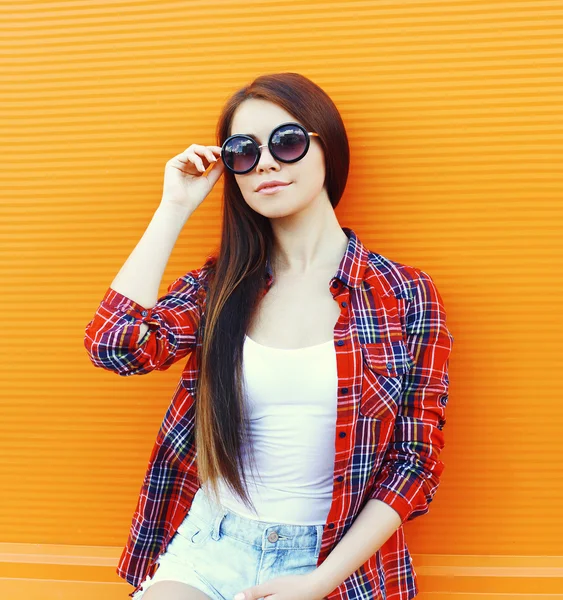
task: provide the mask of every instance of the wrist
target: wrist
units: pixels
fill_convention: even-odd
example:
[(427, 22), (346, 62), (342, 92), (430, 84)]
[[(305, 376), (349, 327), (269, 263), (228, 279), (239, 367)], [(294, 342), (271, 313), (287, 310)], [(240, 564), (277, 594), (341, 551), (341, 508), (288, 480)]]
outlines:
[(319, 576), (319, 570), (318, 568), (310, 572), (305, 576), (309, 578), (310, 586), (309, 585), (314, 600), (324, 600), (328, 594), (333, 590), (331, 589), (327, 589), (326, 585), (327, 581)]
[(174, 203), (161, 200), (161, 201), (155, 212), (169, 216), (178, 219), (185, 221), (190, 217), (192, 213), (192, 209), (179, 204), (174, 204)]

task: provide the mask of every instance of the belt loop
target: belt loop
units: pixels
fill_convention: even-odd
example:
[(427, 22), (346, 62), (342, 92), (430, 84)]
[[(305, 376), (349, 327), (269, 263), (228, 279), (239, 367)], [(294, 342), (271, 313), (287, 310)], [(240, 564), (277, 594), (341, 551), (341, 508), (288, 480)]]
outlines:
[(317, 532), (317, 542), (315, 552), (317, 557), (317, 559), (320, 554), (320, 551), (322, 543), (322, 539), (324, 531), (324, 526), (322, 525), (318, 525), (316, 526)]
[(220, 508), (217, 512), (213, 523), (211, 535), (214, 540), (217, 541), (220, 539), (220, 526), (224, 518), (227, 514), (227, 510)]

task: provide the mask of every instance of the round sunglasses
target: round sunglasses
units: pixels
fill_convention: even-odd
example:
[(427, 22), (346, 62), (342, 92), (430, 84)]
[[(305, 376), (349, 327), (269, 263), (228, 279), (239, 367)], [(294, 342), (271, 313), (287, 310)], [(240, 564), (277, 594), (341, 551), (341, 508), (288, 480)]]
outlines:
[(243, 134), (235, 134), (227, 138), (221, 147), (221, 156), (225, 167), (235, 174), (244, 174), (253, 170), (259, 161), (262, 148), (267, 146), (273, 157), (280, 162), (291, 163), (301, 160), (306, 154), (310, 145), (310, 136), (321, 137), (317, 133), (309, 132), (300, 124), (292, 122), (287, 122), (279, 125), (270, 132), (267, 144), (259, 145), (257, 141), (249, 135)]

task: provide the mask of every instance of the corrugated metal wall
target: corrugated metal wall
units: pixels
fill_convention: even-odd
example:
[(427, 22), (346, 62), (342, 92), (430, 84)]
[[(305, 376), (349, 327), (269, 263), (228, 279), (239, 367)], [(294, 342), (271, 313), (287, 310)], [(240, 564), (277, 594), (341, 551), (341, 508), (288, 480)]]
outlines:
[[(123, 597), (128, 588), (112, 571), (124, 541), (154, 438), (183, 366), (147, 377), (123, 378), (92, 368), (82, 345), (84, 328), (109, 284), (144, 231), (160, 199), (165, 161), (192, 143), (213, 144), (216, 119), (227, 95), (263, 72), (297, 71), (312, 78), (334, 98), (348, 127), (352, 156), (349, 184), (337, 212), (340, 223), (354, 228), (368, 247), (395, 260), (420, 267), (433, 276), (443, 296), (456, 342), (451, 361), (451, 384), (443, 482), (428, 515), (406, 526), (424, 597), (445, 597), (437, 592), (525, 594), (560, 593), (563, 588), (562, 502), (563, 498), (561, 364), (563, 85), (563, 1), (366, 1), (268, 0), (239, 2), (105, 1), (0, 3), (1, 156), (0, 297), (1, 440), (0, 587), (4, 598), (49, 598), (102, 596), (82, 581), (107, 581), (103, 597)], [(199, 265), (219, 240), (221, 181), (185, 227), (166, 271), (161, 290), (174, 278)]]

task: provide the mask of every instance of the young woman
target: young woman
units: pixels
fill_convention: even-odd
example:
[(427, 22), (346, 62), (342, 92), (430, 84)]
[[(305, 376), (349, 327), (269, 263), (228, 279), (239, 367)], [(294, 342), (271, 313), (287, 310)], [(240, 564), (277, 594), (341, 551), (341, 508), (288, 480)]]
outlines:
[[(146, 231), (108, 289), (86, 331), (85, 346), (94, 365), (128, 376), (168, 369), (174, 362), (189, 357), (156, 439), (117, 573), (137, 588), (130, 594), (135, 600), (230, 600), (241, 592), (246, 600), (408, 599), (419, 591), (402, 524), (427, 512), (445, 465), (440, 460), (448, 390), (448, 363), (454, 337), (446, 326), (444, 305), (430, 275), (415, 267), (401, 264), (365, 247), (353, 229), (340, 226), (334, 211), (344, 191), (349, 169), (349, 146), (342, 118), (328, 95), (312, 81), (294, 72), (261, 76), (228, 99), (217, 125), (218, 146), (193, 144), (166, 164), (162, 199)], [(163, 272), (181, 229), (224, 173), (224, 207), (220, 247), (202, 266), (175, 280), (162, 297), (156, 298)]]

